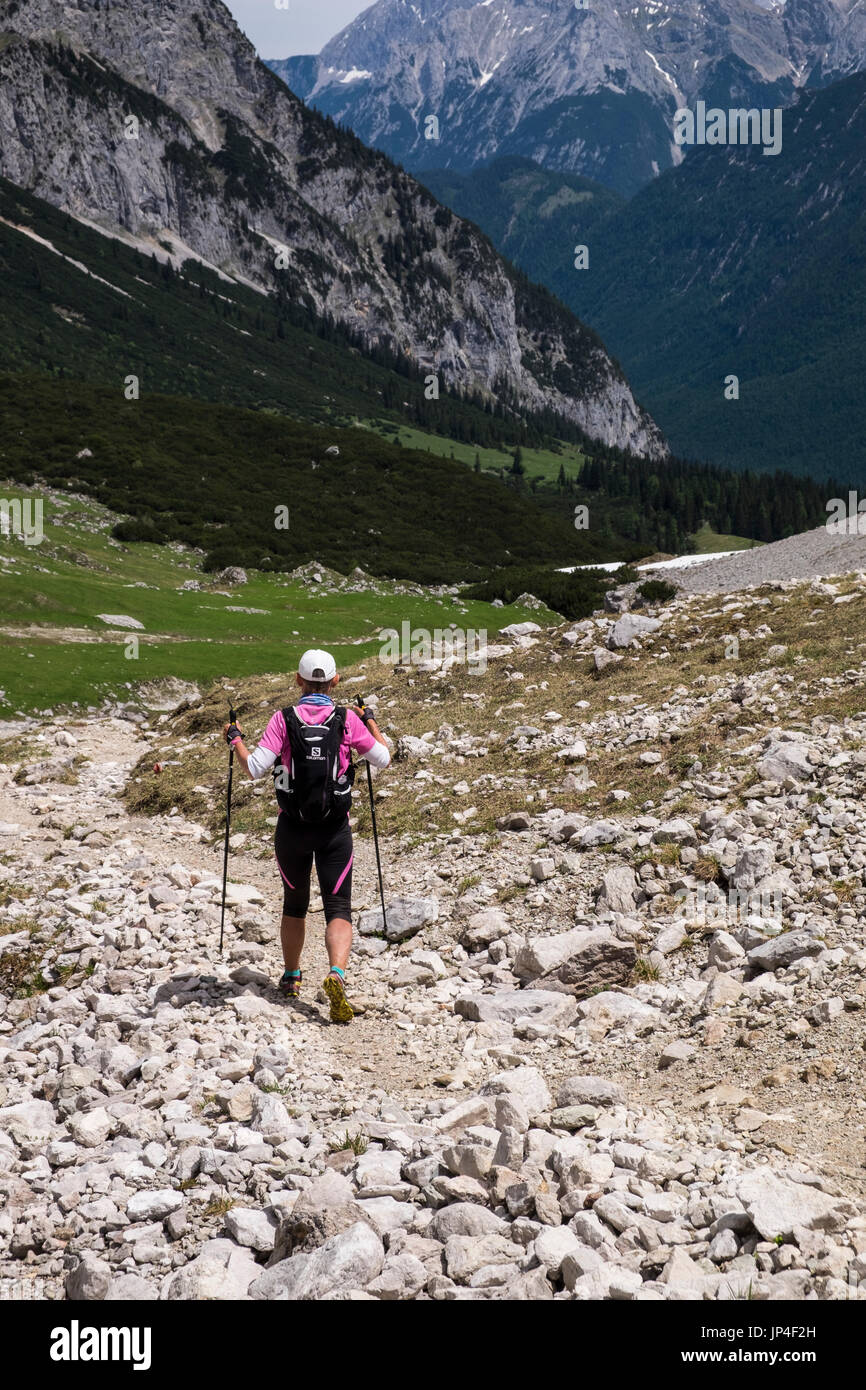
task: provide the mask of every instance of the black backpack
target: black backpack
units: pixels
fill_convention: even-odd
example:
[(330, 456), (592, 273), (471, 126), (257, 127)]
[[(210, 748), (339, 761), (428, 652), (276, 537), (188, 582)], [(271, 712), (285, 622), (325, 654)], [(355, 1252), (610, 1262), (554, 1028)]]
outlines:
[(295, 818), (310, 823), (321, 822), (332, 814), (347, 814), (350, 808), (355, 769), (351, 762), (343, 774), (339, 775), (339, 753), (345, 727), (346, 707), (336, 706), (326, 720), (317, 724), (307, 724), (300, 719), (293, 707), (282, 709), (291, 751), (290, 767), (286, 768), (279, 759), (272, 768), (278, 805)]

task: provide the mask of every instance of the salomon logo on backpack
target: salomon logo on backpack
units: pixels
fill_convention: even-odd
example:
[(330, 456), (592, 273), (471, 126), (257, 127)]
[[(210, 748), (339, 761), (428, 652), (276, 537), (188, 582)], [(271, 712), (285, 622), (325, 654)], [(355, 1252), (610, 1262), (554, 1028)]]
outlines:
[(282, 810), (306, 822), (318, 822), (333, 814), (346, 814), (350, 807), (354, 768), (350, 765), (344, 774), (339, 775), (339, 759), (346, 718), (346, 708), (336, 706), (326, 720), (318, 724), (307, 724), (299, 718), (294, 708), (285, 708), (283, 712), (291, 753), (289, 769), (278, 760), (273, 769), (277, 800)]

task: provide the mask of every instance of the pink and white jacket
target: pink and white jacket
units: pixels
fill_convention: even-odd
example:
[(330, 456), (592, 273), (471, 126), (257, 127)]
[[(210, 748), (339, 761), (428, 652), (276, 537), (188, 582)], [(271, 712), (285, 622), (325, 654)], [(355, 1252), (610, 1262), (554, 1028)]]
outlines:
[[(345, 724), (339, 755), (338, 773), (342, 775), (348, 767), (352, 751), (377, 768), (386, 768), (391, 760), (389, 749), (376, 740), (361, 720), (351, 709), (347, 709)], [(283, 766), (290, 767), (291, 749), (282, 709), (278, 710), (272, 716), (258, 745), (249, 756), (248, 769), (250, 776), (257, 780), (266, 774), (279, 758)], [(294, 708), (299, 718), (308, 725), (322, 724), (332, 711), (334, 705), (307, 704), (300, 701)]]

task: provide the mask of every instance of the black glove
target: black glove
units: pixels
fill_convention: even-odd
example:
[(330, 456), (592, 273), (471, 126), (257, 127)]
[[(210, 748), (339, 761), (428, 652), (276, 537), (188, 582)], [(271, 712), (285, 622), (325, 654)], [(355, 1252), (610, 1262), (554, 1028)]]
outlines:
[(231, 745), (234, 740), (241, 737), (241, 732), (236, 723), (231, 723), (226, 732), (226, 740), (228, 745)]
[(366, 727), (374, 717), (374, 711), (366, 706), (361, 704), (359, 707), (359, 717)]

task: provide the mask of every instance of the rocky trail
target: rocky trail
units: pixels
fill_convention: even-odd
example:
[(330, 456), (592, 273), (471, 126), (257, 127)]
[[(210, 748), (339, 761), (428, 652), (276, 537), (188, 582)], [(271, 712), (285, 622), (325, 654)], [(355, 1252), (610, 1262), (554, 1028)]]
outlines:
[[(601, 711), (576, 707), (541, 724), (510, 724), (513, 745), (547, 749), (555, 777), (586, 785), (586, 769), (630, 749), (652, 775), (694, 725), (727, 722), (736, 737), (684, 767), (676, 790), (636, 803), (615, 787), (578, 811), (515, 794), (494, 835), (475, 834), (456, 814), (454, 829), (423, 839), (385, 837), (389, 936), (382, 933), (371, 844), (356, 841), (356, 940), (348, 986), (360, 1012), (349, 1029), (330, 1025), (318, 986), (325, 969), (320, 916), (311, 913), (302, 1003), (279, 997), (278, 894), (272, 862), (254, 836), (240, 836), (232, 853), (225, 953), (218, 952), (221, 852), (205, 829), (179, 815), (129, 816), (121, 794), (140, 757), (159, 748), (164, 721), (123, 706), (69, 718), (33, 717), (3, 730), (26, 751), (0, 765), (0, 1177), (0, 1285), (65, 1299), (845, 1299), (861, 1297), (866, 1265), (866, 1107), (862, 1095), (866, 993), (866, 741), (860, 713), (808, 713), (809, 697), (772, 668), (761, 676), (728, 675)], [(612, 612), (567, 629), (504, 634), (512, 665), (624, 656), (651, 663), (656, 632), (695, 622), (695, 599), (683, 598), (651, 619), (627, 612), (628, 596), (611, 596)], [(466, 735), (432, 714), (425, 737), (393, 727), (399, 757), (387, 777), (427, 792), (433, 766), (456, 779), (466, 775)], [(842, 694), (862, 680), (862, 665), (835, 679)]]

